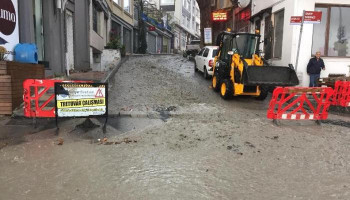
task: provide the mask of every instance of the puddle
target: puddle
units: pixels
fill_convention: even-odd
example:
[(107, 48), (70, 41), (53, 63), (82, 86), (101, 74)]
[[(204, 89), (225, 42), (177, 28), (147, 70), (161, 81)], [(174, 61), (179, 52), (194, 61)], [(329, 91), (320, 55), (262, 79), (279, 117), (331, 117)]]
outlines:
[[(108, 126), (110, 126), (119, 131), (121, 132), (119, 133), (125, 133), (134, 130), (138, 130), (146, 128), (150, 126), (157, 125), (164, 123), (165, 122), (161, 119), (140, 118), (134, 118), (126, 116), (110, 116), (108, 119)], [(102, 124), (104, 121), (104, 119), (99, 119), (99, 120)]]

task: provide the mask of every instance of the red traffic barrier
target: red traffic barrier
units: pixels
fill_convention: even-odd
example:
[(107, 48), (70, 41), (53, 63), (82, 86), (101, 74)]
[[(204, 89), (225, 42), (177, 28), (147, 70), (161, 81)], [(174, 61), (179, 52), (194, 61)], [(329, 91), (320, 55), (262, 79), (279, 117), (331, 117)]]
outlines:
[(333, 94), (333, 89), (324, 87), (320, 88), (294, 87), (279, 87), (274, 90), (272, 98), (270, 102), (269, 107), (267, 114), (267, 118), (276, 120), (277, 119), (302, 120), (324, 120), (328, 118), (328, 110), (331, 103), (330, 100)]
[(334, 92), (334, 93), (331, 100), (331, 104), (335, 106), (350, 107), (350, 81), (338, 81), (335, 83)]
[(55, 100), (54, 87), (55, 83), (60, 82), (72, 82), (87, 83), (85, 82), (91, 83), (91, 81), (70, 81), (54, 80), (46, 79), (42, 80), (36, 79), (28, 79), (23, 82), (23, 86), (24, 90), (23, 92), (24, 110), (24, 116), (30, 118), (55, 118)]

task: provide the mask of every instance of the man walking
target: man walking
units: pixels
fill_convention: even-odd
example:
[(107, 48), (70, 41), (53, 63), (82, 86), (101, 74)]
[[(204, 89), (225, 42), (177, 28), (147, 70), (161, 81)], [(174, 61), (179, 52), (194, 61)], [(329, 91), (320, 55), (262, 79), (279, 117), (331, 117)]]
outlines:
[(316, 52), (316, 54), (314, 58), (311, 58), (307, 66), (307, 72), (310, 77), (310, 82), (309, 87), (315, 87), (317, 86), (316, 82), (320, 77), (321, 68), (323, 70), (325, 70), (325, 66), (323, 61), (324, 60), (320, 58), (321, 54), (321, 52)]

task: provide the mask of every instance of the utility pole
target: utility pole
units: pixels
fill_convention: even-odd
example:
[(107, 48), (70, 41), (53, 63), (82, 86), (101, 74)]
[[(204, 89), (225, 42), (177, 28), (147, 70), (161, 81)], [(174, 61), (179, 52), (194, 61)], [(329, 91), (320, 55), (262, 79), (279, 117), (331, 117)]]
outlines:
[(295, 69), (296, 73), (297, 71), (298, 66), (300, 51), (301, 43), (303, 30), (304, 22), (305, 15), (305, 11), (304, 9), (303, 13), (301, 25), (300, 30), (299, 40), (297, 54)]

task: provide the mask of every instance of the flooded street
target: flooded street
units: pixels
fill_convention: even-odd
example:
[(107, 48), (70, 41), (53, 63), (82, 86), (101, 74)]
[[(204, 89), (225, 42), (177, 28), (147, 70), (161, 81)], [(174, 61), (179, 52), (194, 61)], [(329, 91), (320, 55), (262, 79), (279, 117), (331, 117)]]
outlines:
[[(54, 121), (43, 121), (45, 128), (33, 132), (30, 121), (24, 119), (18, 124), (13, 124), (13, 119), (0, 120), (0, 127), (5, 132), (0, 139), (0, 199), (12, 200), (31, 199), (39, 200), (54, 199), (82, 199), (86, 200), (109, 199), (274, 199), (350, 199), (350, 128), (329, 124), (318, 125), (311, 121), (298, 122), (284, 121), (278, 127), (265, 117), (270, 97), (264, 101), (258, 101), (251, 97), (238, 97), (228, 101), (223, 100), (211, 87), (211, 80), (205, 80), (201, 73), (194, 72), (193, 63), (180, 56), (157, 56), (131, 57), (120, 69), (110, 84), (109, 93), (109, 110), (110, 116), (106, 136), (99, 127), (86, 132), (75, 127), (85, 119), (61, 120), (59, 136), (55, 135)], [(104, 119), (92, 121), (101, 126)]]

